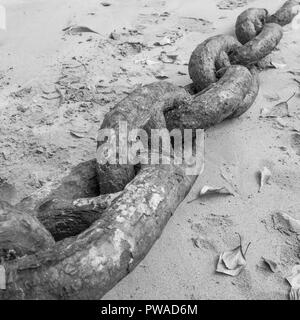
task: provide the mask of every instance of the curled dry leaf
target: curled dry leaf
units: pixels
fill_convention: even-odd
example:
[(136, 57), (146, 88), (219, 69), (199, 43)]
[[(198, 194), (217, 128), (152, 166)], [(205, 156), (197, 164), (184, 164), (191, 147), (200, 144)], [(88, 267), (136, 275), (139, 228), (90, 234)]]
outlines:
[(225, 187), (217, 188), (209, 186), (204, 186), (201, 190), (199, 194), (201, 196), (214, 194), (229, 195), (234, 195), (229, 189)]
[(298, 235), (300, 235), (300, 220), (298, 220), (294, 218), (283, 212), (278, 212), (277, 215), (280, 220), (284, 222), (284, 223), (288, 228), (291, 232), (295, 233)]
[(164, 51), (163, 50), (160, 54), (159, 58), (158, 59), (164, 63), (170, 64), (174, 64), (177, 59), (178, 55), (174, 54), (169, 54)]
[(240, 245), (236, 248), (232, 250), (224, 252), (220, 254), (217, 266), (216, 272), (221, 273), (232, 276), (234, 277), (239, 275), (242, 270), (246, 267), (246, 254), (249, 247), (251, 243), (249, 243), (244, 253), (243, 251), (241, 237), (240, 238)]
[(154, 75), (156, 79), (161, 80), (165, 80), (169, 78), (167, 75), (160, 71), (161, 72), (155, 72)]
[(160, 40), (155, 42), (154, 45), (155, 46), (162, 46), (171, 45), (172, 43), (171, 39), (169, 38), (171, 37), (166, 36), (164, 37)]
[(84, 138), (86, 136), (86, 132), (82, 132), (78, 131), (70, 130), (70, 134), (74, 137), (77, 138)]
[(76, 26), (70, 26), (62, 30), (65, 32), (69, 34), (73, 34), (86, 33), (94, 33), (99, 34), (99, 33), (87, 27), (83, 26), (78, 26), (74, 25)]
[(197, 197), (197, 198), (194, 199), (188, 202), (189, 203), (191, 203), (197, 200), (202, 197), (212, 195), (229, 195), (234, 196), (234, 193), (227, 188), (225, 187), (218, 188), (209, 186), (204, 186), (200, 191)]
[(292, 270), (291, 275), (286, 278), (286, 279), (289, 283), (291, 285), (290, 298), (292, 300), (300, 300), (300, 265), (295, 265)]
[(272, 107), (271, 110), (267, 111), (264, 112), (263, 116), (267, 118), (287, 117), (289, 117), (290, 116), (289, 111), (289, 107), (288, 102), (296, 95), (296, 91), (294, 94), (285, 101), (279, 103)]
[(273, 273), (276, 273), (278, 271), (278, 267), (277, 263), (269, 259), (262, 257), (263, 261), (269, 268)]
[(287, 65), (283, 63), (281, 63), (271, 62), (271, 65), (276, 69), (284, 69)]
[(234, 193), (227, 188), (226, 187), (218, 188), (208, 186), (204, 186), (200, 191), (196, 199), (194, 199), (188, 202), (189, 203), (191, 203), (197, 200), (202, 197), (212, 195), (221, 195), (230, 196), (234, 196)]
[(300, 76), (300, 70), (298, 71), (299, 70), (295, 71), (288, 71), (289, 73), (295, 76)]
[(6, 290), (6, 276), (5, 267), (2, 265), (0, 265), (0, 290)]
[(266, 167), (264, 167), (259, 173), (260, 179), (260, 183), (259, 192), (261, 192), (261, 191), (264, 186), (264, 185), (268, 184), (272, 175), (270, 170)]

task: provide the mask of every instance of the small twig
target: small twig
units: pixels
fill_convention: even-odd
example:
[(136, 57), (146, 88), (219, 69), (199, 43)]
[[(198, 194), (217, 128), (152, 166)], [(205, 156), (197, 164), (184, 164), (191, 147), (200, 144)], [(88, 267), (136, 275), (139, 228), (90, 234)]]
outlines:
[(299, 84), (300, 86), (300, 80), (294, 78), (293, 80)]
[(243, 254), (245, 257), (249, 248), (252, 243), (250, 241), (246, 248), (245, 252)]
[(47, 100), (53, 100), (61, 98), (59, 97), (61, 96), (53, 97), (49, 97), (43, 96), (41, 97)]
[(297, 94), (296, 93), (295, 91), (292, 96), (285, 101), (287, 103), (293, 98), (295, 98), (293, 97)]

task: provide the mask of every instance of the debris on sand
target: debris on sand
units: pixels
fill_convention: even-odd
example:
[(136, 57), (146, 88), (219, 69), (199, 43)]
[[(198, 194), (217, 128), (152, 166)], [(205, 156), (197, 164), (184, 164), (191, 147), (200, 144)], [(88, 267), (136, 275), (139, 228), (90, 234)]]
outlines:
[(278, 264), (275, 262), (271, 260), (264, 257), (262, 257), (264, 264), (269, 268), (271, 272), (276, 273), (278, 270)]
[(286, 213), (280, 211), (278, 212), (277, 212), (272, 215), (273, 225), (274, 229), (279, 231), (281, 233), (286, 235), (291, 236), (292, 233), (296, 234), (299, 239), (300, 233), (300, 220), (298, 220), (292, 217)]
[(259, 192), (258, 190), (259, 194), (261, 192), (263, 187), (267, 184), (269, 184), (269, 182), (271, 178), (272, 174), (270, 170), (266, 167), (264, 167), (259, 173), (260, 183)]
[(288, 103), (296, 94), (296, 92), (295, 91), (291, 97), (290, 97), (285, 101), (279, 103), (272, 107), (271, 110), (267, 110), (263, 109), (262, 112), (262, 116), (266, 118), (288, 117), (290, 117), (289, 111), (289, 107)]
[(187, 203), (191, 203), (197, 200), (202, 197), (207, 196), (219, 195), (223, 195), (230, 196), (228, 195), (234, 196), (234, 193), (231, 191), (226, 187), (222, 187), (218, 188), (209, 186), (204, 186), (200, 191), (197, 198)]
[(75, 25), (67, 27), (62, 30), (63, 31), (67, 34), (72, 34), (72, 35), (76, 34), (85, 33), (94, 33), (99, 34), (99, 33), (87, 27), (83, 26), (80, 26)]
[(300, 134), (296, 133), (292, 135), (291, 140), (291, 145), (293, 149), (298, 156), (300, 156)]
[(168, 54), (167, 52), (163, 51), (162, 51), (159, 56), (158, 59), (164, 63), (169, 64), (174, 64), (176, 61), (178, 57), (178, 55), (176, 54)]
[(219, 256), (219, 260), (217, 266), (216, 272), (221, 273), (232, 276), (234, 277), (239, 275), (241, 272), (246, 266), (246, 254), (251, 243), (248, 244), (246, 249), (245, 252), (243, 252), (241, 236), (240, 237), (240, 245), (236, 248), (232, 250), (224, 252)]
[(243, 7), (248, 4), (248, 0), (221, 0), (223, 1), (219, 1), (219, 4), (218, 2), (217, 7), (221, 10), (233, 10), (240, 7)]

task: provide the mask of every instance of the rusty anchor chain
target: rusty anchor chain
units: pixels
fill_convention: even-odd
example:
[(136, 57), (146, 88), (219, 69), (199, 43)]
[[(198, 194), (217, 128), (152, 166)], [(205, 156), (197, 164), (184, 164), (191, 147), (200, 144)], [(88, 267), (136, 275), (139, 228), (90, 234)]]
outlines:
[[(61, 178), (44, 187), (14, 207), (4, 203), (0, 203), (0, 244), (2, 251), (8, 254), (4, 260), (6, 284), (4, 290), (0, 290), (0, 298), (5, 299), (99, 299), (139, 263), (144, 257), (160, 235), (169, 218), (183, 200), (195, 182), (197, 175), (186, 175), (185, 168), (186, 164), (180, 165), (173, 163), (153, 166), (147, 165), (137, 166), (129, 164), (103, 164), (95, 159), (78, 165)], [(189, 73), (193, 83), (192, 96), (184, 89), (167, 82), (157, 82), (138, 88), (121, 101), (105, 116), (101, 129), (114, 129), (117, 134), (120, 129), (120, 121), (125, 121), (130, 129), (139, 128), (148, 132), (152, 129), (205, 129), (226, 119), (239, 116), (248, 110), (255, 100), (259, 89), (258, 71), (256, 65), (276, 48), (282, 37), (282, 26), (290, 23), (299, 11), (300, 1), (288, 0), (274, 15), (269, 15), (268, 10), (252, 8), (245, 11), (238, 17), (236, 25), (236, 38), (226, 35), (213, 36), (202, 43), (192, 52), (189, 64)], [(99, 139), (97, 149), (101, 148), (104, 142)], [(25, 237), (29, 233), (31, 237)]]

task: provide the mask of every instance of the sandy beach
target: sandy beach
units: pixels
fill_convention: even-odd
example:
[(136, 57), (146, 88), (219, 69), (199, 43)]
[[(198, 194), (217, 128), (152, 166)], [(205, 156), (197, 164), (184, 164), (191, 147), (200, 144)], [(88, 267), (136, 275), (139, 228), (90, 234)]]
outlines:
[[(198, 44), (209, 37), (218, 34), (233, 34), (237, 16), (248, 7), (261, 7), (273, 12), (285, 1), (279, 0), (222, 1), (218, 0), (109, 0), (104, 2), (93, 0), (0, 0), (7, 12), (7, 31), (0, 30), (0, 183), (1, 198), (16, 203), (74, 165), (95, 157), (97, 131), (106, 112), (139, 85), (163, 79), (182, 86), (190, 83), (187, 66), (191, 53)], [(105, 295), (104, 299), (287, 299), (291, 287), (285, 279), (290, 274), (292, 267), (300, 263), (300, 236), (278, 226), (277, 213), (284, 212), (296, 219), (300, 218), (300, 28), (295, 24), (284, 26), (284, 35), (277, 50), (272, 53), (273, 67), (260, 72), (260, 91), (255, 103), (247, 113), (236, 119), (226, 121), (206, 131), (205, 152), (205, 169), (188, 196), (169, 221), (161, 237), (138, 267)], [(219, 253), (239, 246), (239, 233), (246, 243), (251, 242), (247, 257), (246, 268), (237, 278), (215, 273)], [(262, 112), (287, 99), (295, 93), (295, 97), (289, 103), (289, 118), (261, 118)], [(235, 196), (218, 196), (194, 200), (204, 185), (230, 188)], [(266, 166), (272, 173), (271, 181), (259, 192), (258, 172)], [(62, 30), (74, 25), (85, 26), (96, 32), (76, 34)], [(263, 261), (263, 257), (277, 263), (279, 270), (273, 274)], [(165, 56), (175, 57), (173, 61), (166, 60)]]

